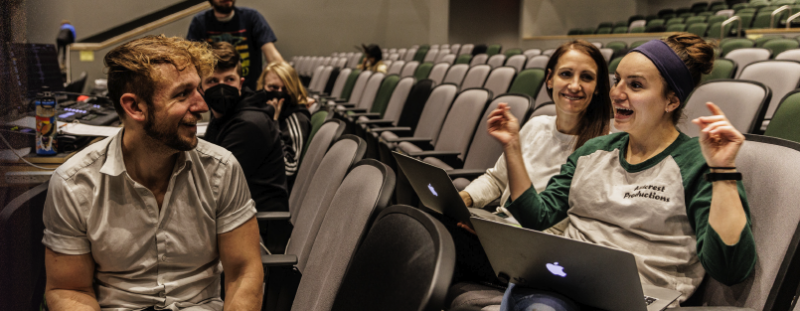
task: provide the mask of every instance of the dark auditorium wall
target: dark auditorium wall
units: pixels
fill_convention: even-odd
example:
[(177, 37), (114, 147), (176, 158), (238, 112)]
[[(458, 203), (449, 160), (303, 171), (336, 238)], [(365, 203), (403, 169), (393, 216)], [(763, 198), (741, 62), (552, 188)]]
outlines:
[(449, 43), (471, 43), (478, 44), (483, 43), (489, 45), (499, 43), (505, 48), (518, 47), (520, 38), (520, 16), (521, 0), (494, 0), (490, 1), (480, 0), (454, 0), (449, 3), (450, 12), (448, 29)]

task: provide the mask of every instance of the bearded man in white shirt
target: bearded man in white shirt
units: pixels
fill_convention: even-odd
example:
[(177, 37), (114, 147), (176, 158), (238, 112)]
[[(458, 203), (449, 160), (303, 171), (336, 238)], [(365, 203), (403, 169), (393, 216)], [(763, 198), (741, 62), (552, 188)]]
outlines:
[(89, 146), (74, 156), (57, 170), (51, 179), (44, 212), (45, 231), (43, 241), (47, 274), (46, 299), (51, 310), (223, 310), (223, 301), (220, 292), (220, 273), (225, 270), (225, 310), (258, 310), (261, 303), (263, 272), (260, 258), (258, 226), (254, 217), (256, 211), (242, 169), (229, 151), (196, 138), (197, 123), (208, 109), (198, 87), (203, 77), (213, 71), (215, 60), (207, 44), (160, 36), (152, 36), (131, 41), (110, 51), (104, 59), (108, 72), (109, 95), (124, 125), (118, 134)]

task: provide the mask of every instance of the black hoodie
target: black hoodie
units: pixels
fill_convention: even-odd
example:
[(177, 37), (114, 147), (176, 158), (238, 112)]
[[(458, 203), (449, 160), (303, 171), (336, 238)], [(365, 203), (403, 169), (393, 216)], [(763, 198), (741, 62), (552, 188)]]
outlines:
[(242, 91), (242, 99), (236, 107), (219, 119), (212, 119), (204, 138), (208, 141), (218, 145), (232, 152), (242, 167), (253, 199), (258, 211), (288, 211), (288, 192), (284, 167), (283, 152), (283, 147), (280, 128), (277, 122), (273, 120), (274, 110), (272, 106), (266, 104), (266, 94), (262, 91), (254, 92), (244, 87)]
[(299, 167), (301, 154), (309, 135), (311, 129), (310, 114), (305, 105), (289, 104), (284, 103), (281, 110), (278, 120), (282, 134), (285, 166), (285, 171), (288, 178), (288, 182), (290, 191)]

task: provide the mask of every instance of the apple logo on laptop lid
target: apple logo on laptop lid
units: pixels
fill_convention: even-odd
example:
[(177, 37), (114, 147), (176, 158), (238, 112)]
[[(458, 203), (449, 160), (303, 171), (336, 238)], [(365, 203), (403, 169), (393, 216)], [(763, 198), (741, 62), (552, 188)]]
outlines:
[(568, 275), (563, 271), (565, 267), (559, 266), (558, 262), (554, 262), (553, 264), (548, 263), (546, 264), (546, 268), (554, 275), (562, 277), (566, 277)]
[(437, 193), (432, 185), (432, 184), (429, 183), (428, 188), (433, 195), (438, 197), (438, 193)]

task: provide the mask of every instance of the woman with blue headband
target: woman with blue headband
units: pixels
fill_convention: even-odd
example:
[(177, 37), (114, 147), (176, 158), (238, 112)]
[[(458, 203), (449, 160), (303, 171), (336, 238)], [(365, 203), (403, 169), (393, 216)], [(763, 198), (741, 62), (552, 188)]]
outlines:
[[(712, 70), (714, 49), (698, 36), (684, 33), (649, 42), (631, 51), (619, 64), (610, 94), (614, 110), (614, 127), (623, 132), (592, 139), (574, 152), (541, 194), (532, 188), (519, 147), (519, 122), (506, 109), (497, 109), (489, 116), (489, 133), (503, 143), (508, 169), (511, 199), (506, 208), (524, 227), (541, 230), (568, 218), (569, 224), (564, 233), (566, 237), (626, 250), (635, 256), (642, 283), (674, 289), (682, 293), (679, 303), (691, 296), (706, 274), (725, 284), (739, 283), (748, 277), (754, 269), (756, 254), (749, 218), (749, 208), (735, 159), (745, 137), (728, 122), (722, 111), (712, 103), (706, 104), (712, 115), (691, 120), (701, 128), (700, 138), (691, 138), (676, 129), (689, 94), (699, 82), (701, 75)], [(515, 287), (512, 283), (505, 294), (501, 310), (581, 310), (575, 302), (556, 294)]]

